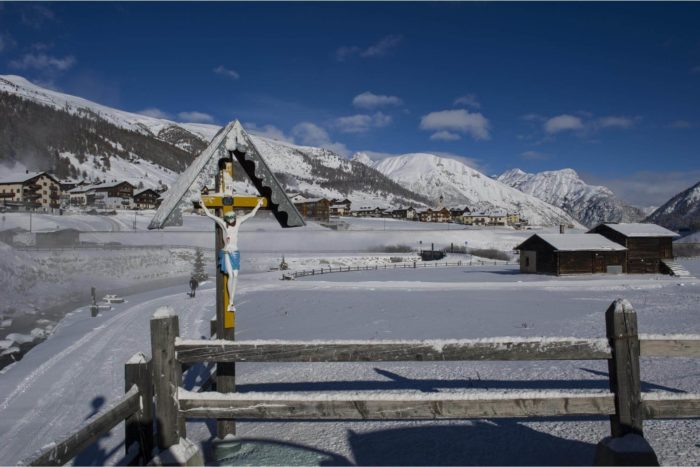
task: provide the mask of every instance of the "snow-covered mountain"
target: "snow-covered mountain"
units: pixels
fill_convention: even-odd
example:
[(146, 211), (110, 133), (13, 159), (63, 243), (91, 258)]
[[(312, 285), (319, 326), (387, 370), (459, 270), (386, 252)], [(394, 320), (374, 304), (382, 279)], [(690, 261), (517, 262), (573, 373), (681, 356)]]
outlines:
[(565, 169), (554, 171), (548, 171), (532, 174), (516, 168), (508, 171), (500, 175), (497, 180), (505, 184), (560, 208), (585, 225), (591, 227), (604, 222), (637, 222), (644, 218), (644, 214), (640, 209), (627, 205), (617, 198), (611, 190), (603, 186), (587, 185), (573, 169)]
[(651, 214), (645, 221), (656, 223), (672, 230), (688, 229), (691, 231), (700, 231), (700, 182), (675, 196)]
[[(22, 172), (26, 169), (37, 170), (51, 170), (61, 177), (98, 179), (102, 180), (125, 179), (148, 186), (172, 183), (178, 175), (208, 143), (220, 128), (215, 125), (176, 122), (118, 110), (81, 98), (42, 88), (19, 76), (0, 76), (0, 163), (7, 172)], [(348, 160), (326, 149), (291, 145), (262, 137), (254, 137), (254, 141), (287, 191), (309, 197), (348, 198), (359, 205), (392, 206), (411, 204), (419, 206), (428, 203), (427, 199), (402, 187), (376, 171), (360, 163)], [(252, 186), (247, 184), (242, 170), (237, 170), (238, 189), (252, 192)]]
[(411, 191), (422, 193), (436, 204), (441, 195), (446, 206), (467, 206), (471, 209), (482, 210), (493, 208), (504, 208), (510, 211), (517, 212), (531, 224), (540, 225), (577, 224), (573, 218), (560, 209), (532, 196), (528, 195), (489, 177), (457, 160), (426, 153), (417, 153), (390, 157), (373, 163), (366, 154), (357, 154), (355, 159), (362, 160)]

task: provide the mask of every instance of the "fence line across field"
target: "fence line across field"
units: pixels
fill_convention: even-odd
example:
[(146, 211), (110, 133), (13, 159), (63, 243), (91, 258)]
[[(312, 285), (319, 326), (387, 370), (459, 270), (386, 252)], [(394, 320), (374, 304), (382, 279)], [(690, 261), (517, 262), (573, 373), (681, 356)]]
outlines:
[(479, 266), (514, 265), (518, 265), (518, 262), (497, 260), (488, 261), (484, 260), (471, 260), (467, 261), (447, 262), (416, 262), (418, 261), (397, 263), (369, 266), (340, 266), (335, 268), (331, 267), (297, 271), (284, 274), (295, 278), (341, 272), (366, 271), (401, 269), (436, 268), (441, 267), (456, 267)]
[[(615, 440), (629, 435), (640, 437), (646, 462), (658, 462), (654, 451), (643, 438), (643, 420), (648, 419), (700, 418), (700, 393), (641, 392), (640, 357), (700, 357), (700, 335), (664, 335), (638, 334), (636, 313), (627, 300), (618, 299), (606, 310), (606, 338), (563, 338), (557, 337), (430, 340), (318, 340), (311, 341), (269, 340), (226, 341), (222, 340), (210, 339), (183, 339), (179, 337), (179, 320), (175, 314), (157, 313), (151, 320), (152, 360), (137, 354), (125, 366), (125, 395), (59, 442), (51, 445), (22, 463), (32, 465), (59, 465), (68, 461), (93, 441), (126, 418), (126, 454), (139, 457), (131, 460), (142, 463), (150, 461), (154, 444), (163, 452), (186, 439), (185, 420), (189, 418), (211, 418), (232, 423), (236, 420), (424, 420), (515, 417), (519, 418), (594, 415), (610, 415), (611, 437), (599, 442), (595, 461), (602, 465), (629, 465), (642, 463)], [(192, 371), (197, 363), (231, 364), (235, 362), (323, 362), (458, 361), (508, 361), (513, 360), (608, 360), (609, 391), (464, 391), (428, 393), (417, 391), (394, 391), (387, 393), (372, 391), (263, 392), (225, 393), (205, 390), (205, 383), (198, 393), (181, 388), (183, 371)]]

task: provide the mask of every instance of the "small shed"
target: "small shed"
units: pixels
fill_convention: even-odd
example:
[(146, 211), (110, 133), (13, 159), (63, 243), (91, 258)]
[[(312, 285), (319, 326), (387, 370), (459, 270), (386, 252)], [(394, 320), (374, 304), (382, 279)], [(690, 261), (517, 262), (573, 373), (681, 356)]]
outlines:
[(626, 256), (627, 273), (656, 273), (663, 272), (663, 260), (673, 260), (673, 238), (678, 237), (678, 234), (658, 225), (649, 223), (605, 223), (590, 230), (589, 234), (599, 234), (627, 249)]
[(514, 249), (520, 250), (520, 272), (562, 275), (569, 274), (605, 273), (625, 273), (626, 248), (600, 235), (594, 234), (534, 234)]

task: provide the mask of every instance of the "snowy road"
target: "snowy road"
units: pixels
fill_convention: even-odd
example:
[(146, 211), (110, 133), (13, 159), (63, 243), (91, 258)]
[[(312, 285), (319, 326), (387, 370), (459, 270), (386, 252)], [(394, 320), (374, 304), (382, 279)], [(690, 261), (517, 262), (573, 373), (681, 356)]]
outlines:
[[(519, 285), (515, 282), (482, 282), (493, 272), (465, 274), (465, 270), (454, 268), (439, 271), (439, 281), (416, 275), (416, 281), (344, 274), (334, 276), (346, 282), (309, 281), (279, 281), (279, 273), (245, 274), (241, 277), (237, 339), (382, 339), (461, 338), (497, 336), (563, 336), (596, 337), (604, 335), (603, 313), (610, 302), (620, 296), (630, 299), (638, 311), (641, 333), (700, 333), (700, 321), (697, 317), (700, 289), (695, 280), (659, 280), (652, 278), (618, 278), (616, 284), (590, 277), (539, 280)], [(204, 287), (193, 300), (185, 297), (183, 288), (168, 288), (128, 297), (128, 302), (94, 319), (85, 310), (68, 316), (50, 339), (33, 349), (23, 360), (0, 374), (0, 464), (12, 464), (64, 433), (123, 392), (123, 363), (138, 350), (149, 354), (148, 321), (156, 308), (169, 304), (179, 315), (183, 337), (207, 336), (214, 303), (213, 289)], [(266, 446), (265, 453), (276, 451), (281, 458), (267, 458), (268, 463), (289, 463), (289, 450), (304, 447), (320, 450), (336, 463), (383, 464), (590, 464), (596, 442), (610, 432), (606, 419), (421, 422), (239, 422), (238, 434)], [(490, 390), (606, 389), (606, 365), (601, 362), (529, 362), (407, 363), (387, 364), (238, 364), (237, 389), (241, 391), (417, 390), (421, 391)], [(664, 464), (697, 464), (700, 460), (698, 421), (645, 422), (645, 433)], [(700, 378), (696, 361), (685, 359), (646, 359), (642, 364), (643, 390), (700, 391)], [(122, 457), (122, 431), (118, 428), (79, 458), (77, 463), (116, 463)], [(204, 442), (212, 437), (207, 424), (188, 423), (188, 437)], [(449, 279), (449, 274), (473, 278), (473, 282)]]

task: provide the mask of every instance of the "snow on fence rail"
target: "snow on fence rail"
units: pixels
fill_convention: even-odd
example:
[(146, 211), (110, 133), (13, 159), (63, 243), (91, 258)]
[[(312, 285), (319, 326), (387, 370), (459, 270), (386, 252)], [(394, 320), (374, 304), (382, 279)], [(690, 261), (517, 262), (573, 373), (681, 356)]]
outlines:
[(322, 267), (318, 269), (304, 270), (286, 273), (285, 276), (295, 278), (341, 272), (366, 271), (400, 269), (435, 268), (440, 267), (458, 267), (475, 266), (498, 265), (515, 265), (520, 263), (511, 261), (495, 260), (488, 261), (484, 260), (477, 260), (461, 261), (454, 262), (440, 262), (436, 261), (424, 262), (411, 261), (413, 262), (394, 263), (391, 265), (385, 264), (382, 266), (377, 265), (371, 266), (356, 266)]
[(64, 465), (120, 423), (125, 420), (125, 439), (126, 453), (130, 460), (144, 465), (151, 457), (153, 442), (152, 390), (150, 362), (143, 354), (137, 352), (125, 365), (125, 394), (93, 417), (85, 424), (62, 439), (43, 447), (29, 458), (20, 461), (19, 465)]
[[(652, 419), (700, 417), (700, 394), (678, 394), (666, 392), (641, 393), (640, 357), (700, 357), (700, 335), (638, 335), (636, 312), (626, 300), (615, 300), (606, 312), (606, 338), (592, 339), (568, 338), (495, 338), (460, 340), (312, 341), (258, 340), (243, 341), (179, 339), (178, 315), (158, 312), (151, 321), (152, 362), (139, 353), (125, 365), (126, 395), (63, 440), (45, 447), (24, 465), (57, 465), (65, 463), (121, 421), (126, 418), (126, 453), (137, 457), (136, 462), (145, 463), (151, 459), (154, 444), (163, 452), (177, 448), (186, 437), (185, 418), (212, 418), (232, 424), (235, 419), (397, 420), (610, 415), (612, 437), (601, 441), (596, 452), (596, 462), (605, 465), (627, 465), (658, 461), (652, 449), (643, 438), (643, 420)], [(416, 391), (389, 392), (369, 391), (308, 393), (270, 392), (225, 393), (213, 392), (194, 393), (181, 388), (183, 367), (199, 362), (345, 362), (368, 361), (472, 361), (495, 360), (602, 360), (608, 360), (610, 391), (506, 391), (427, 393)], [(635, 446), (644, 448), (631, 454), (620, 438), (637, 437)]]

